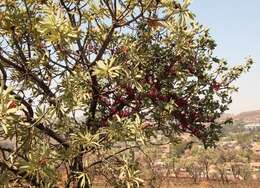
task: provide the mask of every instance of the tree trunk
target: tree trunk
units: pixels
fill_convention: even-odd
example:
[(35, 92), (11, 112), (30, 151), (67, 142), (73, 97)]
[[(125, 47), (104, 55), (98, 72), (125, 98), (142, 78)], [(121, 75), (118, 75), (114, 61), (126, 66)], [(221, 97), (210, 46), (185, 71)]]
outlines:
[(205, 165), (206, 179), (209, 180), (209, 169), (207, 168), (209, 168), (208, 165), (208, 164)]
[[(83, 160), (83, 154), (80, 154), (74, 158), (72, 163), (70, 167), (70, 171), (71, 171), (70, 175), (68, 179), (68, 182), (66, 186), (68, 186), (65, 188), (69, 188), (71, 183), (77, 184), (76, 188), (90, 188), (89, 182), (86, 182), (84, 187), (80, 186), (81, 182), (81, 180), (77, 180), (75, 179), (76, 173), (74, 172), (82, 172), (84, 171)], [(81, 149), (83, 149), (82, 147)]]

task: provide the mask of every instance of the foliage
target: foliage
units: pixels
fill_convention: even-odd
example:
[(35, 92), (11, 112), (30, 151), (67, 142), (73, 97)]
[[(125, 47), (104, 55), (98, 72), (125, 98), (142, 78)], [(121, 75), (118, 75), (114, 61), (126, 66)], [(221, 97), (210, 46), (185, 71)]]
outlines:
[(62, 173), (66, 172), (64, 187), (76, 186), (81, 187), (90, 187), (96, 176), (106, 176), (110, 171), (115, 181), (120, 177), (119, 186), (134, 187), (143, 185), (137, 168), (131, 168), (121, 154), (132, 148), (137, 148), (148, 143), (161, 132), (172, 142), (177, 135), (188, 133), (200, 138), (206, 147), (213, 146), (220, 133), (221, 123), (216, 120), (227, 110), (231, 100), (230, 94), (237, 89), (232, 84), (243, 72), (248, 70), (253, 62), (250, 58), (244, 66), (229, 68), (227, 62), (214, 56), (213, 51), (216, 46), (207, 29), (196, 22), (194, 14), (189, 11), (190, 0), (178, 1), (160, 0), (102, 0), (98, 1), (82, 0), (2, 0), (0, 4), (0, 45), (1, 95), (0, 121), (1, 125), (0, 138), (10, 143), (10, 147), (0, 144), (1, 154), (0, 167), (7, 186), (24, 186), (28, 184), (38, 187), (55, 186), (63, 180), (57, 178)]
[[(185, 169), (185, 172), (187, 172), (189, 177), (193, 178), (194, 182), (198, 181), (200, 178), (210, 180), (214, 180), (218, 179), (225, 183), (230, 181), (228, 180), (248, 180), (252, 179), (252, 175), (257, 173), (251, 165), (258, 161), (258, 159), (253, 157), (253, 152), (252, 148), (253, 142), (247, 143), (247, 147), (245, 147), (245, 143), (239, 143), (239, 137), (248, 136), (248, 132), (243, 132), (236, 135), (236, 139), (227, 141), (227, 137), (233, 137), (232, 133), (226, 137), (225, 137), (220, 140), (215, 148), (207, 149), (203, 148), (201, 144), (197, 142), (193, 142), (192, 147), (187, 147), (181, 155), (176, 154), (179, 149), (178, 147), (174, 147), (172, 151), (171, 150), (174, 165), (173, 170), (176, 178), (178, 178), (179, 169)], [(189, 145), (189, 142), (185, 141), (179, 144), (185, 145)], [(252, 132), (251, 137), (255, 136)]]

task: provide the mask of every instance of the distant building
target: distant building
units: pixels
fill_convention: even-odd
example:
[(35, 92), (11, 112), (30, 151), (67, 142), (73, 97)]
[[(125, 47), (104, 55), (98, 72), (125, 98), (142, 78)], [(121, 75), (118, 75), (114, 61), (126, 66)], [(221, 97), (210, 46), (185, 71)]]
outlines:
[(218, 145), (228, 147), (228, 148), (233, 147), (231, 148), (238, 146), (237, 143), (236, 139), (235, 141), (223, 141), (219, 143), (218, 144)]
[(245, 125), (245, 129), (252, 130), (256, 129), (260, 129), (260, 123), (250, 123)]
[(170, 152), (170, 144), (167, 144), (159, 146), (160, 152), (165, 155), (165, 154), (169, 154)]
[(251, 164), (250, 162), (251, 170), (254, 172), (260, 172), (260, 162), (252, 162)]
[(255, 153), (260, 155), (260, 143), (253, 143), (252, 147), (252, 151)]

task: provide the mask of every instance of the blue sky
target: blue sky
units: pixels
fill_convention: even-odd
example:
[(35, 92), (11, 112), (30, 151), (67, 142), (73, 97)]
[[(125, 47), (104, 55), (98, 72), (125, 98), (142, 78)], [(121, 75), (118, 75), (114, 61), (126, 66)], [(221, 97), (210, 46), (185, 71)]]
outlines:
[(246, 57), (251, 56), (254, 60), (256, 62), (249, 73), (244, 74), (235, 84), (240, 88), (238, 93), (234, 94), (233, 98), (233, 102), (230, 108), (230, 113), (238, 113), (250, 110), (260, 110), (260, 36), (260, 0), (254, 0), (242, 1), (236, 0), (194, 0), (190, 8), (196, 14), (198, 22), (210, 28), (210, 32), (218, 45), (215, 54), (228, 60), (231, 65), (234, 65), (243, 63)]

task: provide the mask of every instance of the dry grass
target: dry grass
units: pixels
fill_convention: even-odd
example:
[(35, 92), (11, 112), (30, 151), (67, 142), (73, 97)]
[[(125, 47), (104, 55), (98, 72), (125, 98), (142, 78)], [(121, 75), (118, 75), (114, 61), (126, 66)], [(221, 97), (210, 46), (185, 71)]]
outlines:
[[(177, 180), (166, 182), (165, 182), (160, 186), (157, 188), (260, 188), (260, 181), (256, 181), (246, 182), (243, 181), (226, 183), (224, 184), (220, 182), (216, 181), (202, 181), (196, 184), (194, 184), (191, 180), (187, 179), (179, 179), (181, 180)], [(95, 188), (111, 188), (113, 187), (106, 186), (101, 183), (100, 183), (97, 185), (92, 187)], [(150, 188), (149, 186), (145, 186), (145, 188)]]
[(175, 182), (170, 182), (166, 183), (166, 181), (163, 186), (160, 187), (163, 188), (260, 188), (260, 182), (258, 181), (245, 182), (243, 181), (226, 183), (224, 184), (220, 182), (214, 181), (202, 181), (196, 184), (193, 183), (189, 181), (183, 182), (185, 181), (173, 181)]

